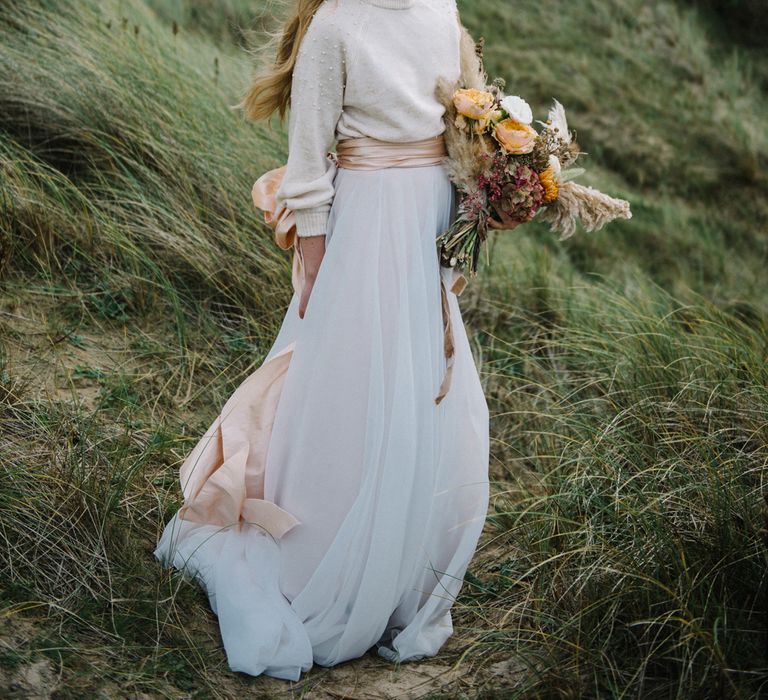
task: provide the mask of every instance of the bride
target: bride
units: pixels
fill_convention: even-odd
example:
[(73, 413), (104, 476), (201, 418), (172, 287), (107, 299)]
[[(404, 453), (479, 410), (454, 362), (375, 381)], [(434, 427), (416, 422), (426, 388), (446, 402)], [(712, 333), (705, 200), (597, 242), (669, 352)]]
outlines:
[[(455, 216), (455, 193), (444, 166), (443, 107), (435, 96), (437, 78), (459, 79), (462, 28), (454, 0), (299, 0), (283, 29), (273, 66), (255, 78), (243, 104), (249, 117), (261, 120), (290, 108), (288, 160), (274, 198), (293, 217), (288, 239), (294, 243), (294, 293), (274, 343), (262, 363), (237, 389), (179, 470), (185, 503), (165, 526), (154, 555), (198, 582), (208, 594), (231, 670), (295, 680), (314, 663), (329, 667), (373, 650), (390, 661), (403, 662), (435, 655), (453, 631), (451, 609), (477, 545), (488, 506), (489, 415), (461, 315), (451, 269), (440, 267), (435, 240)], [(494, 228), (514, 228), (515, 222), (503, 216), (490, 222)]]

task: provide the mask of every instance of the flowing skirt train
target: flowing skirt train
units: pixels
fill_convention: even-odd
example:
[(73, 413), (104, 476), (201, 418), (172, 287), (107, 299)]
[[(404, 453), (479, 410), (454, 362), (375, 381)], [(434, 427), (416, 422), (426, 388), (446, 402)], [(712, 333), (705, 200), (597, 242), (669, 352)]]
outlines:
[(442, 165), (367, 171), (338, 169), (323, 259), (303, 320), (298, 317), (298, 294), (294, 294), (274, 343), (263, 363), (235, 392), (181, 469), (185, 506), (166, 524), (154, 556), (201, 583), (218, 618), (228, 662), (232, 670), (296, 680), (313, 662), (327, 667), (360, 656), (375, 645), (386, 658), (404, 661), (435, 655), (453, 630), (450, 610), (481, 535), (488, 503), (488, 409), (454, 292), (446, 295), (456, 344), (451, 388), (440, 404), (434, 402), (445, 368), (440, 282), (449, 272), (439, 266), (434, 239), (450, 223), (455, 193)]

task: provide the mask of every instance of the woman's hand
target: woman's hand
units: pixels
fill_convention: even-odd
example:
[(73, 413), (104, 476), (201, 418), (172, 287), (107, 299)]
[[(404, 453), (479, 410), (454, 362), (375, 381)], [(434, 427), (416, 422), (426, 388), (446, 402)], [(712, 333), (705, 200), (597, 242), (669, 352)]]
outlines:
[(304, 275), (304, 284), (300, 298), (298, 311), (299, 317), (303, 319), (311, 292), (323, 258), (324, 258), (326, 235), (314, 235), (312, 236), (297, 237), (296, 243), (299, 247), (299, 251), (303, 265)]
[(512, 230), (522, 222), (511, 218), (506, 212), (494, 210), (496, 217), (490, 216), (487, 218), (489, 228), (500, 230)]

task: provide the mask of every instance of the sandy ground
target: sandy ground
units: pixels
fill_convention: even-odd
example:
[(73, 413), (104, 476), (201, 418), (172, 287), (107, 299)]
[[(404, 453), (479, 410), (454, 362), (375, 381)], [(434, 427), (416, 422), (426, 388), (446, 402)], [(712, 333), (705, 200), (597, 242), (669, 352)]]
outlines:
[[(522, 672), (520, 664), (511, 659), (495, 663), (479, 672), (473, 672), (466, 663), (449, 663), (450, 649), (456, 643), (449, 640), (439, 655), (431, 659), (395, 666), (370, 652), (363, 657), (329, 668), (315, 666), (296, 683), (267, 677), (254, 678), (244, 674), (221, 672), (206, 675), (207, 684), (217, 692), (204, 691), (196, 697), (238, 700), (242, 698), (261, 698), (319, 700), (414, 700), (422, 698), (473, 698), (482, 687), (511, 688)], [(169, 685), (155, 692), (128, 692), (110, 681), (101, 682), (95, 674), (86, 685), (87, 691), (80, 682), (69, 688), (63, 671), (53, 659), (42, 656), (30, 662), (13, 663), (13, 659), (28, 646), (29, 642), (40, 630), (34, 623), (6, 610), (0, 620), (0, 698), (11, 700), (55, 700), (78, 697), (99, 699), (124, 698), (131, 700), (158, 700), (162, 698), (188, 698), (190, 694)]]

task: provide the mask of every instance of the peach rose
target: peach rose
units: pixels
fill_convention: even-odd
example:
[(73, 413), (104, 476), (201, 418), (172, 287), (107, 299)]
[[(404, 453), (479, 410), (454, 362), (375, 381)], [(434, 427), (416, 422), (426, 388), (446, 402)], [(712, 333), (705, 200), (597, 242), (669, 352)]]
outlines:
[(538, 134), (535, 129), (530, 126), (514, 120), (509, 117), (497, 123), (494, 128), (494, 136), (506, 152), (513, 154), (525, 154), (529, 153), (533, 150), (535, 140)]
[(453, 102), (459, 114), (465, 117), (478, 120), (486, 118), (493, 107), (494, 103), (494, 98), (491, 93), (475, 89), (458, 89), (453, 96)]
[(491, 109), (486, 115), (486, 116), (476, 121), (474, 125), (474, 130), (476, 134), (481, 134), (487, 131), (492, 124), (498, 122), (503, 114), (501, 110), (495, 110)]

